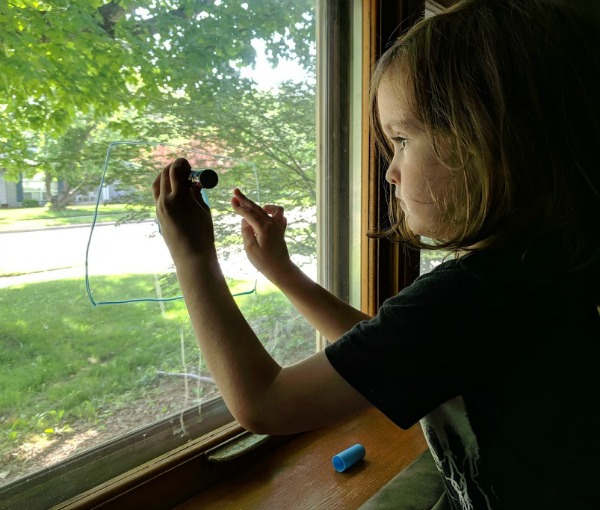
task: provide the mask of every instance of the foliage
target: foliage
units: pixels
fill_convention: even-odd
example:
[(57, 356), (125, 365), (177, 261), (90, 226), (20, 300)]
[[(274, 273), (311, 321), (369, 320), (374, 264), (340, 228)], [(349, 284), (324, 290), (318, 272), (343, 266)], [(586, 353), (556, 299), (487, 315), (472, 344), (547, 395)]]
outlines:
[(37, 200), (24, 200), (22, 204), (24, 208), (36, 207), (40, 207), (41, 205), (39, 201)]
[(271, 62), (289, 58), (302, 65), (314, 83), (315, 55), (314, 5), (310, 0), (275, 0), (219, 2), (180, 0), (176, 2), (151, 0), (27, 2), (11, 0), (0, 6), (3, 29), (0, 35), (0, 64), (5, 71), (0, 82), (0, 96), (11, 100), (0, 106), (4, 122), (0, 123), (0, 140), (3, 144), (0, 165), (12, 178), (44, 171), (47, 182), (59, 181), (60, 193), (52, 199), (52, 208), (65, 208), (76, 193), (92, 190), (97, 185), (107, 142), (124, 139), (213, 143), (223, 151), (249, 158), (259, 165), (266, 189), (273, 191), (273, 200), (280, 200), (293, 190), (303, 200), (314, 200), (315, 143), (314, 88), (289, 84), (279, 92), (259, 93), (251, 80), (242, 77), (241, 69), (255, 63), (254, 39), (264, 40)]
[[(315, 17), (313, 0), (35, 0), (8, 0), (0, 3), (0, 65), (3, 71), (0, 81), (0, 166), (8, 180), (44, 174), (47, 190), (59, 188), (47, 208), (0, 210), (0, 230), (89, 223), (95, 208), (72, 205), (73, 196), (97, 189), (111, 142), (126, 140), (176, 144), (247, 161), (258, 168), (262, 202), (280, 203), (303, 218), (313, 213), (316, 201), (315, 52)], [(163, 309), (156, 303), (91, 308), (81, 281), (59, 280), (0, 288), (0, 335), (3, 345), (0, 360), (0, 455), (14, 455), (16, 446), (34, 435), (68, 434), (82, 422), (110, 427), (111, 413), (158, 394), (162, 385), (158, 371), (200, 371), (204, 369), (181, 301), (166, 303)], [(238, 299), (245, 315), (277, 359), (286, 364), (305, 357), (314, 350), (314, 331), (300, 318), (280, 293), (270, 289)], [(162, 156), (146, 161), (133, 151), (124, 154), (107, 182), (138, 193), (124, 196), (120, 205), (101, 207), (101, 220), (136, 221), (151, 214), (152, 202), (147, 183), (131, 165), (156, 173), (164, 163)], [(263, 40), (271, 63), (292, 59), (306, 70), (306, 82), (283, 82), (276, 90), (260, 90), (242, 71), (256, 62), (255, 40)], [(289, 224), (290, 252), (315, 255), (314, 222), (299, 221)], [(139, 278), (107, 275), (105, 282), (117, 290), (137, 286)], [(239, 228), (239, 222), (222, 224), (219, 242), (227, 242)], [(42, 243), (34, 249), (43, 256)], [(187, 357), (182, 363), (182, 344)]]

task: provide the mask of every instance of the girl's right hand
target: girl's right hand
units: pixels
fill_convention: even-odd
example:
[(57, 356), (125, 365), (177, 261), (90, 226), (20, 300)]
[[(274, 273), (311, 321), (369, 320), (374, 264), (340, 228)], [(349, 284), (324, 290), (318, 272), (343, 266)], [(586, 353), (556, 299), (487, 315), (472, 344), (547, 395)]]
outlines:
[(167, 166), (157, 176), (152, 186), (156, 205), (156, 212), (163, 238), (171, 253), (173, 260), (177, 265), (195, 258), (206, 261), (216, 261), (216, 251), (214, 243), (214, 235), (212, 219), (210, 210), (203, 200), (199, 188), (191, 187), (188, 180), (191, 167), (187, 159), (179, 158)]
[(283, 207), (272, 205), (259, 206), (243, 194), (240, 190), (236, 188), (231, 202), (234, 212), (242, 217), (241, 230), (245, 250), (248, 258), (255, 268), (276, 285), (280, 285), (295, 267), (290, 258), (284, 236), (287, 224), (287, 220), (285, 216)]

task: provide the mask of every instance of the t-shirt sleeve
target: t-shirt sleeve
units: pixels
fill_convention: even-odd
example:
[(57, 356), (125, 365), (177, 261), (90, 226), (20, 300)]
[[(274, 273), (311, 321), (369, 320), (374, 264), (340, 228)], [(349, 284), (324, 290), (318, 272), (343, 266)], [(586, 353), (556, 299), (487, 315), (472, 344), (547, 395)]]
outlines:
[(480, 282), (462, 270), (455, 260), (417, 279), (413, 284), (383, 303), (377, 316), (370, 320), (361, 322), (335, 342), (326, 347), (326, 354), (333, 367), (368, 400), (402, 428), (408, 428), (445, 401), (463, 393), (482, 371), (486, 354), (481, 328), (486, 324), (484, 298)]

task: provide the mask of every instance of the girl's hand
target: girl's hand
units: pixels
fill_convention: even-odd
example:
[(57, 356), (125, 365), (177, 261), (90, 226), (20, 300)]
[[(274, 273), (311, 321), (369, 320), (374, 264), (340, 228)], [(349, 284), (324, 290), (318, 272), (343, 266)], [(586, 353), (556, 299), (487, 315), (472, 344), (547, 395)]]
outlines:
[(191, 257), (216, 257), (212, 219), (209, 208), (203, 200), (199, 189), (189, 185), (190, 164), (186, 159), (178, 158), (172, 163), (166, 166), (156, 178), (152, 186), (156, 207), (156, 213), (159, 221), (161, 232), (175, 262)]
[(290, 258), (284, 236), (287, 224), (287, 220), (285, 216), (283, 207), (272, 205), (259, 206), (244, 195), (236, 188), (231, 202), (234, 212), (242, 217), (241, 228), (245, 251), (252, 265), (275, 284), (279, 286), (279, 282), (283, 282), (294, 266)]

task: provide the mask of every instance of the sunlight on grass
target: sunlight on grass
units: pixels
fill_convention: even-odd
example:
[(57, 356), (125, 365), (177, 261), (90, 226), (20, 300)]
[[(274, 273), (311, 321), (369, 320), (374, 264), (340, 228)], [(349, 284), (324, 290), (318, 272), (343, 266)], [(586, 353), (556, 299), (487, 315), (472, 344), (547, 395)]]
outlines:
[[(48, 207), (14, 208), (0, 208), (0, 231), (14, 231), (24, 229), (32, 229), (45, 227), (87, 224), (93, 221), (95, 205), (88, 205), (84, 206), (71, 206), (62, 211), (52, 211)], [(103, 222), (116, 221), (123, 218), (134, 210), (140, 211), (142, 208), (121, 204), (109, 204), (100, 206), (99, 210), (98, 221)]]
[[(50, 430), (68, 431), (70, 424), (80, 420), (110, 425), (111, 409), (123, 408), (133, 404), (160, 385), (159, 371), (209, 374), (203, 364), (183, 301), (160, 303), (145, 302), (132, 304), (92, 307), (86, 296), (83, 282), (76, 278), (22, 285), (0, 289), (0, 305), (3, 310), (3, 320), (0, 324), (0, 338), (4, 339), (0, 355), (0, 454), (8, 454), (14, 446)], [(259, 293), (235, 298), (247, 319), (273, 355), (283, 364), (299, 360), (314, 351), (314, 330), (298, 316), (284, 296), (269, 284), (261, 284)], [(106, 277), (106, 281), (117, 292), (139, 285), (139, 275)]]

